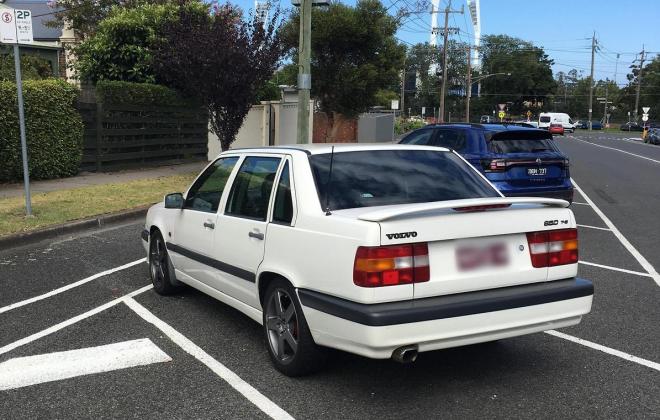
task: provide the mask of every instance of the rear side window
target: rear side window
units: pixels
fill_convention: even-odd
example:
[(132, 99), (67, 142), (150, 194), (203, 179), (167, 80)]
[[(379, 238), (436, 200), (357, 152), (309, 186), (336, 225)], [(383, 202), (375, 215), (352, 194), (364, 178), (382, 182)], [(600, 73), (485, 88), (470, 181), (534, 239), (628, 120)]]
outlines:
[(291, 224), (293, 213), (293, 207), (290, 180), (289, 163), (287, 160), (281, 173), (276, 192), (273, 213), (273, 221), (278, 223)]
[(410, 134), (401, 141), (402, 144), (411, 144), (424, 145), (428, 145), (433, 135), (434, 130), (430, 129), (421, 129)]
[(265, 221), (267, 216), (270, 197), (275, 175), (279, 165), (280, 159), (271, 157), (247, 157), (241, 166), (231, 189), (226, 208), (226, 214), (236, 216)]
[(499, 197), (498, 193), (466, 163), (453, 153), (427, 150), (379, 150), (375, 151), (342, 152), (334, 153), (331, 178), (329, 174), (331, 154), (312, 155), (310, 160), (322, 208), (333, 210), (374, 206), (430, 202), (470, 198)]
[(461, 152), (466, 149), (467, 137), (465, 130), (455, 130), (441, 129), (437, 131), (436, 136), (433, 141), (433, 146), (439, 146), (449, 148)]
[(540, 122), (545, 123), (549, 123), (551, 121), (551, 117), (547, 116), (544, 116), (540, 117)]

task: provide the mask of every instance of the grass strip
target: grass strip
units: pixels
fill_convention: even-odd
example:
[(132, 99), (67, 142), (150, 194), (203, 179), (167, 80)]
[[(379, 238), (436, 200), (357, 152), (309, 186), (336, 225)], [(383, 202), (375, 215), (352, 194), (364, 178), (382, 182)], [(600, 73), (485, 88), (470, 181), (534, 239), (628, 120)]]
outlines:
[(0, 236), (23, 232), (71, 221), (134, 208), (158, 202), (163, 199), (164, 194), (172, 192), (183, 192), (190, 184), (197, 173), (136, 180), (127, 182), (88, 186), (78, 188), (34, 194), (32, 196), (33, 217), (25, 217), (25, 200), (23, 196), (0, 199)]

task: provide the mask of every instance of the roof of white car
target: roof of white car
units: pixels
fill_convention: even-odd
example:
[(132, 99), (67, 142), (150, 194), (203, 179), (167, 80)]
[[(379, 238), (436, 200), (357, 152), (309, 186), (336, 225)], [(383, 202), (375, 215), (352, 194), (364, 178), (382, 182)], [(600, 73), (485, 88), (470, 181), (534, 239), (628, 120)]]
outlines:
[(334, 150), (335, 153), (373, 150), (417, 150), (450, 151), (446, 148), (433, 146), (423, 146), (403, 144), (383, 143), (364, 144), (350, 143), (340, 143), (336, 144), (328, 143), (322, 143), (318, 144), (296, 144), (255, 148), (249, 148), (231, 149), (224, 153), (238, 152), (240, 153), (253, 152), (270, 153), (295, 150), (313, 155), (330, 153)]

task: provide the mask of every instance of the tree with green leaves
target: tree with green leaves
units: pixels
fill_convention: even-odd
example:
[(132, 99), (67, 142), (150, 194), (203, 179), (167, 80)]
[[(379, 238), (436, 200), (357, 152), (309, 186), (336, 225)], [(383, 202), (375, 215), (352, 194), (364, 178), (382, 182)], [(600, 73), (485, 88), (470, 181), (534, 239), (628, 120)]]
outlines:
[(169, 2), (169, 0), (51, 0), (47, 3), (55, 9), (52, 20), (46, 22), (46, 25), (52, 27), (68, 27), (74, 29), (76, 35), (83, 40), (94, 34), (99, 26), (101, 21), (112, 14), (113, 8), (130, 9), (145, 4), (160, 4)]
[[(21, 68), (21, 72), (23, 80), (39, 80), (53, 77), (53, 70), (49, 61), (41, 57), (24, 53), (20, 54)], [(0, 49), (0, 81), (15, 81), (15, 64), (13, 51), (10, 50), (5, 53)]]
[(487, 78), (482, 81), (482, 95), (487, 95), (493, 104), (502, 103), (510, 103), (509, 112), (514, 113), (521, 113), (526, 110), (522, 102), (543, 102), (544, 107), (548, 106), (546, 98), (550, 95), (555, 93), (557, 86), (551, 67), (553, 62), (546, 54), (543, 48), (535, 46), (531, 43), (523, 40), (505, 35), (488, 35), (483, 37), (480, 52), (482, 59), (482, 74), (505, 73), (511, 73), (511, 76), (496, 76)]
[(156, 78), (187, 96), (199, 99), (209, 110), (211, 130), (219, 137), (222, 150), (227, 150), (235, 138), (250, 108), (258, 98), (259, 91), (272, 76), (277, 67), (282, 53), (278, 31), (279, 11), (271, 12), (271, 20), (265, 23), (254, 17), (245, 21), (239, 8), (229, 5), (213, 6), (210, 13), (198, 14), (196, 9), (183, 5), (178, 8), (175, 19), (169, 19), (163, 27), (162, 36), (154, 50), (154, 67)]
[[(113, 80), (143, 83), (153, 83), (157, 82), (153, 67), (153, 46), (163, 37), (165, 25), (178, 19), (178, 6), (172, 2), (167, 4), (145, 4), (126, 9), (118, 7), (113, 8), (105, 19), (99, 23), (97, 31), (74, 49), (77, 59), (74, 65), (78, 77), (83, 80), (94, 82), (101, 80)], [(181, 6), (200, 16), (208, 15), (209, 6), (197, 1), (190, 1)]]
[[(339, 3), (331, 3), (327, 9), (315, 8), (312, 13), (311, 63), (312, 85), (312, 96), (318, 99), (320, 109), (328, 115), (331, 126), (327, 141), (334, 140), (338, 126), (334, 122), (343, 116), (354, 117), (377, 103), (377, 94), (384, 89), (390, 89), (398, 83), (403, 63), (405, 48), (397, 42), (395, 35), (398, 27), (395, 18), (389, 15), (386, 9), (379, 0), (359, 0), (354, 7)], [(298, 60), (299, 16), (297, 10), (285, 24), (282, 30), (283, 47), (289, 52), (289, 57), (295, 64)]]

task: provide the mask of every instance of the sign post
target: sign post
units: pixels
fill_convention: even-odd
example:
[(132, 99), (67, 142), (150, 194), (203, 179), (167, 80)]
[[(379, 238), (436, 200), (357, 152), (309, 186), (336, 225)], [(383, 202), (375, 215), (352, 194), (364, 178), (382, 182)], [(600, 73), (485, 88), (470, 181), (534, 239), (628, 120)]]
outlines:
[(20, 54), (19, 43), (33, 43), (31, 10), (5, 10), (0, 15), (0, 41), (3, 43), (13, 43), (15, 71), (18, 105), (20, 138), (21, 142), (24, 185), (26, 206), (26, 216), (32, 216), (31, 200), (27, 149), (25, 125), (23, 94), (20, 60)]

